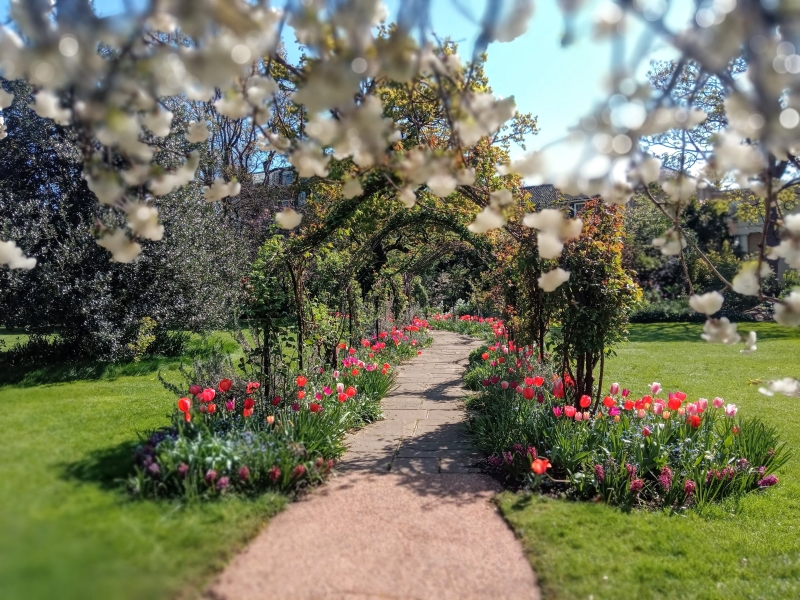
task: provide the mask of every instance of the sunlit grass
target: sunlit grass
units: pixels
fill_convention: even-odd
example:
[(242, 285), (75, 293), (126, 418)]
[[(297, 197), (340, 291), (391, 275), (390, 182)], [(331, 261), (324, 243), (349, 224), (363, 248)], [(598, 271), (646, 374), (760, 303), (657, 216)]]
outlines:
[(606, 383), (615, 381), (641, 395), (652, 381), (660, 381), (666, 390), (681, 389), (691, 398), (720, 396), (740, 407), (740, 414), (757, 416), (776, 427), (793, 452), (792, 460), (778, 473), (780, 485), (765, 491), (750, 494), (737, 504), (731, 502), (714, 507), (701, 515), (636, 512), (629, 514), (600, 503), (578, 503), (505, 492), (499, 499), (500, 507), (513, 527), (519, 532), (547, 598), (625, 599), (630, 598), (766, 598), (800, 598), (800, 406), (797, 399), (761, 396), (751, 381), (786, 376), (800, 377), (800, 332), (768, 324), (747, 324), (759, 333), (758, 351), (751, 356), (738, 354), (739, 347), (709, 345), (698, 340), (701, 326), (686, 324), (633, 325), (630, 342), (619, 347), (617, 356), (606, 362)]
[(265, 495), (256, 500), (234, 499), (198, 505), (130, 500), (118, 480), (129, 474), (132, 447), (138, 433), (167, 423), (174, 399), (158, 382), (155, 368), (132, 376), (120, 370), (114, 376), (108, 373), (96, 380), (27, 387), (12, 386), (0, 387), (4, 440), (0, 447), (0, 595), (4, 599), (70, 599), (161, 598), (181, 593), (194, 598), (210, 576), (285, 503), (283, 496)]

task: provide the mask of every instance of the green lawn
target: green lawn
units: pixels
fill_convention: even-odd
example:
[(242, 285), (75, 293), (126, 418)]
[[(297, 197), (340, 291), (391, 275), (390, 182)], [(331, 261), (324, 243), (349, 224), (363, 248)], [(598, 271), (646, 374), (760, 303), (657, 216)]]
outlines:
[(666, 390), (682, 389), (690, 398), (719, 396), (739, 406), (744, 415), (758, 415), (766, 422), (776, 426), (793, 451), (792, 460), (779, 472), (780, 484), (764, 492), (753, 493), (740, 502), (717, 506), (703, 514), (674, 515), (642, 512), (627, 514), (603, 504), (566, 502), (521, 494), (503, 493), (499, 499), (500, 508), (521, 537), (547, 598), (620, 599), (704, 598), (800, 599), (800, 400), (760, 395), (750, 380), (788, 376), (800, 377), (800, 330), (790, 330), (771, 324), (743, 324), (745, 332), (751, 328), (759, 333), (758, 351), (752, 355), (740, 355), (737, 347), (712, 346), (700, 340), (701, 325), (685, 324), (633, 325), (629, 342), (619, 347), (618, 356), (606, 362), (608, 383), (615, 381), (641, 395), (652, 381), (659, 381)]
[(138, 433), (167, 423), (174, 399), (158, 382), (155, 369), (168, 365), (151, 362), (132, 368), (105, 369), (94, 373), (93, 379), (46, 385), (0, 387), (0, 407), (5, 440), (0, 446), (0, 595), (4, 600), (21, 599), (154, 598), (179, 595), (195, 597), (207, 579), (286, 502), (284, 496), (268, 495), (255, 500), (229, 499), (223, 502), (188, 506), (175, 503), (130, 500), (117, 480), (128, 474), (132, 447)]

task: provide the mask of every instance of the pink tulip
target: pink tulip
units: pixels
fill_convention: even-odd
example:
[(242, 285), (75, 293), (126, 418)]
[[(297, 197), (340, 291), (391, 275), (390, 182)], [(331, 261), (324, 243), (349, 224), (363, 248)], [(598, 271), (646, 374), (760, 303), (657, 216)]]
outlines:
[(574, 420), (577, 421), (581, 421), (583, 418), (583, 414), (580, 412), (576, 412), (574, 416)]
[(492, 360), (494, 361), (490, 361), (492, 362), (490, 363), (492, 367), (496, 367), (497, 366), (497, 362), (496, 360)]
[(330, 395), (332, 394), (332, 390), (329, 386), (325, 386), (323, 389), (323, 393), (326, 395)]
[(340, 372), (338, 370), (334, 370), (333, 373), (334, 380), (339, 378)]
[(724, 408), (726, 416), (726, 417), (733, 418), (736, 414), (738, 410), (737, 406), (733, 404), (727, 404)]
[(336, 388), (337, 393), (343, 393), (345, 388), (344, 384), (340, 382), (341, 383), (337, 383)]
[(648, 437), (651, 435), (651, 431), (649, 427), (647, 427), (647, 426), (643, 428), (642, 433), (644, 437)]
[(617, 382), (611, 384), (610, 389), (610, 393), (611, 395), (615, 395), (619, 394), (620, 388), (619, 383), (615, 383)]
[(653, 382), (651, 385), (651, 394), (653, 395), (657, 395), (661, 390), (661, 384), (657, 382)]
[(583, 413), (583, 417), (585, 421), (591, 420), (590, 419), (590, 414), (588, 411), (584, 411)]
[(716, 397), (712, 400), (714, 408), (720, 408), (723, 406), (724, 402), (723, 398)]
[(626, 398), (630, 395), (631, 391), (627, 389), (623, 389), (622, 392), (622, 397)]
[(696, 404), (697, 408), (697, 412), (700, 413), (704, 412), (707, 408), (708, 404), (708, 400), (704, 398), (699, 398)]
[(504, 390), (508, 389), (509, 385), (509, 384), (507, 381), (503, 380), (500, 385), (502, 386), (500, 387)]
[(562, 407), (558, 406), (554, 406), (552, 409), (553, 412), (556, 417), (561, 417), (563, 413), (563, 411)]
[(316, 392), (315, 395), (315, 400), (322, 400), (323, 398), (322, 394), (320, 392)]
[(643, 409), (639, 409), (637, 412), (637, 416), (640, 418), (644, 418), (646, 415), (646, 411)]
[(698, 408), (696, 404), (694, 403), (690, 403), (686, 405), (686, 412), (690, 415), (696, 415), (698, 412)]
[(515, 389), (515, 391), (519, 394), (523, 394), (525, 388), (522, 386), (517, 386)]
[(235, 408), (235, 404), (234, 400), (229, 400), (225, 402), (225, 406), (228, 411), (233, 411)]

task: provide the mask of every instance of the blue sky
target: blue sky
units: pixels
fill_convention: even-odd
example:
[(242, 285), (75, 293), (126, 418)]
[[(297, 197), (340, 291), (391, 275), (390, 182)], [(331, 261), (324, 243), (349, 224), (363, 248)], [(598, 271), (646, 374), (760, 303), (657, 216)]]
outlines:
[[(529, 141), (528, 150), (537, 149), (564, 136), (568, 129), (605, 97), (602, 78), (609, 72), (611, 47), (606, 43), (592, 41), (591, 26), (594, 0), (582, 12), (576, 23), (576, 41), (565, 49), (560, 46), (565, 22), (554, 0), (539, 0), (528, 31), (514, 42), (503, 44), (493, 44), (489, 47), (487, 69), (489, 80), (495, 94), (502, 96), (514, 95), (519, 111), (538, 115), (540, 133)], [(457, 10), (451, 0), (433, 0), (432, 26), (436, 34), (461, 43), (460, 55), (468, 59), (479, 27)], [(684, 24), (693, 0), (672, 0), (667, 22), (675, 28)], [(98, 11), (105, 16), (124, 11), (122, 0), (95, 0)], [(644, 75), (650, 58), (671, 58), (668, 49), (654, 47), (638, 71), (640, 78)], [(629, 30), (632, 47), (646, 29), (641, 23), (632, 23)], [(402, 0), (385, 0), (394, 16)], [(0, 19), (5, 19), (9, 0), (0, 0)], [(478, 17), (485, 2), (471, 1), (459, 4), (477, 6)]]

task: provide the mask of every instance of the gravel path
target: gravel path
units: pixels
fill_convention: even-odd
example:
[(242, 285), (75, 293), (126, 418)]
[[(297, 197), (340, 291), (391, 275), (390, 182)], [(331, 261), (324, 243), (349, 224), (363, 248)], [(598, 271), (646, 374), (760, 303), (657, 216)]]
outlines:
[(461, 377), (469, 352), (479, 344), (473, 339), (446, 332), (433, 332), (435, 345), (399, 368), (398, 388), (382, 402), (386, 419), (362, 429), (347, 440), (349, 449), (338, 466), (339, 475), (274, 518), (264, 531), (228, 566), (207, 591), (210, 597), (228, 600), (346, 598), (446, 599), (451, 598), (490, 598), (539, 599), (539, 592), (534, 575), (520, 545), (490, 500), (499, 489), (496, 483), (473, 466), (478, 456), (471, 447), (463, 429), (465, 417)]

